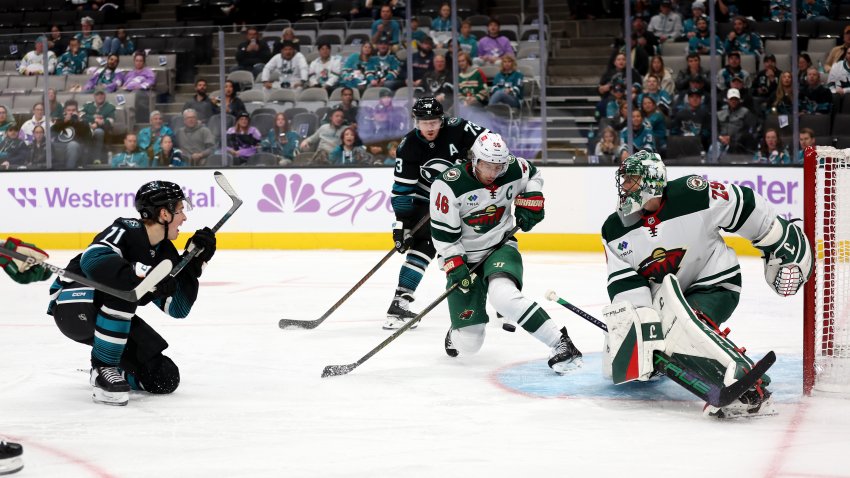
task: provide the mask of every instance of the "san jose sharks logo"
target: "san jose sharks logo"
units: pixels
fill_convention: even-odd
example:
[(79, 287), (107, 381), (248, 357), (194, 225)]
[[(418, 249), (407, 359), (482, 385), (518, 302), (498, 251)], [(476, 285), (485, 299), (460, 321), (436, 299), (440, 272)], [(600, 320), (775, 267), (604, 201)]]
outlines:
[(441, 158), (435, 158), (428, 161), (420, 167), (420, 175), (424, 182), (431, 184), (441, 174), (453, 166), (452, 162)]
[(687, 250), (681, 248), (668, 250), (661, 248), (654, 249), (652, 254), (641, 262), (638, 267), (638, 273), (650, 281), (661, 284), (664, 277), (668, 274), (674, 274), (678, 273), (681, 263)]
[(486, 233), (498, 225), (501, 221), (506, 209), (504, 206), (489, 205), (483, 210), (473, 212), (463, 218), (463, 221), (470, 227), (478, 233)]

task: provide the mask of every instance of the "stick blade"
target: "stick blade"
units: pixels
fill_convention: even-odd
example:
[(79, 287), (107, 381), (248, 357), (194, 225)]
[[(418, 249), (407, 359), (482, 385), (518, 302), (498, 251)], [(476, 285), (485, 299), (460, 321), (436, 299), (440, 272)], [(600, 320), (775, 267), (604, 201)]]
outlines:
[(214, 178), (217, 183), (222, 190), (232, 199), (235, 204), (241, 205), (243, 201), (240, 198), (224, 175), (224, 174), (218, 171), (214, 171)]
[(316, 321), (307, 321), (284, 319), (279, 320), (279, 327), (284, 330), (288, 329), (297, 330), (308, 330), (316, 328), (320, 323)]
[(716, 404), (709, 401), (713, 406), (720, 407), (728, 406), (756, 384), (756, 383), (776, 361), (776, 355), (774, 351), (769, 351), (761, 360), (755, 364), (749, 372), (734, 383), (721, 389), (716, 399)]
[(322, 373), (321, 377), (323, 378), (343, 375), (347, 374), (356, 368), (358, 364), (354, 363), (353, 364), (339, 365), (329, 365), (325, 367)]
[(143, 281), (132, 291), (135, 295), (137, 300), (147, 293), (154, 289), (156, 285), (168, 275), (169, 275), (172, 269), (172, 260), (166, 259), (159, 263), (151, 270), (147, 273)]

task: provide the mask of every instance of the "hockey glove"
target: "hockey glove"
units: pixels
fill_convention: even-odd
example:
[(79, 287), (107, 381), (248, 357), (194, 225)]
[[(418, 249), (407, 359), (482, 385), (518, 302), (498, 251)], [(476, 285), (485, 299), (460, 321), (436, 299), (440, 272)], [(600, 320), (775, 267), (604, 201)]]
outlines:
[(544, 207), (544, 198), (542, 192), (524, 192), (517, 195), (515, 201), (515, 213), (517, 224), (524, 232), (528, 232), (537, 224), (544, 219), (545, 214)]
[(777, 217), (766, 235), (759, 240), (753, 242), (753, 245), (764, 253), (765, 267), (765, 278), (768, 284), (781, 296), (793, 296), (812, 274), (814, 264), (811, 244), (800, 226), (781, 217)]
[(156, 300), (166, 298), (171, 296), (176, 292), (178, 283), (176, 277), (168, 275), (158, 283), (154, 289), (143, 296), (139, 301), (139, 305), (145, 305)]
[(466, 256), (454, 256), (446, 259), (443, 268), (447, 275), (450, 287), (457, 283), (461, 292), (466, 293), (472, 285), (472, 278), (469, 269), (466, 263)]
[(23, 261), (15, 259), (2, 255), (2, 249), (5, 248), (28, 256), (32, 258), (34, 262), (41, 262), (48, 258), (48, 254), (32, 244), (23, 242), (15, 238), (9, 237), (5, 243), (0, 243), (0, 266), (15, 281), (22, 284), (44, 280), (50, 277), (52, 274), (49, 270), (40, 265), (36, 265), (28, 261)]
[(186, 250), (191, 251), (195, 247), (204, 249), (196, 256), (195, 260), (202, 263), (210, 261), (216, 250), (216, 240), (215, 233), (208, 227), (197, 230), (191, 239), (187, 243)]
[(393, 236), (394, 246), (397, 252), (404, 253), (410, 248), (413, 239), (409, 228), (406, 228), (403, 221), (395, 221), (393, 224)]

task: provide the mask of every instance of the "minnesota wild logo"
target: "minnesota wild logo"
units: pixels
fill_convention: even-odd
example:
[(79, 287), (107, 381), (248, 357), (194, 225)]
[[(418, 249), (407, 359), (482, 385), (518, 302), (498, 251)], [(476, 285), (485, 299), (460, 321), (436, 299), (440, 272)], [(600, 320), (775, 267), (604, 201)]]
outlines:
[(668, 250), (661, 248), (656, 248), (651, 255), (642, 261), (638, 267), (638, 273), (647, 279), (660, 285), (664, 277), (668, 274), (674, 274), (678, 273), (681, 263), (687, 250), (681, 248)]
[(490, 205), (483, 210), (473, 212), (462, 219), (466, 224), (477, 232), (482, 234), (488, 232), (499, 224), (505, 212), (506, 207), (502, 206)]

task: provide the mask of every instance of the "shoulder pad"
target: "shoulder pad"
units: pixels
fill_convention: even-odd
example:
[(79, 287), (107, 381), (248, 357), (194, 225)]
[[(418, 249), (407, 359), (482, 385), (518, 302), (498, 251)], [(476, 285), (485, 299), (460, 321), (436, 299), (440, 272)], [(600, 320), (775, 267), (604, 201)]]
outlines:
[(460, 178), (461, 172), (458, 168), (452, 167), (444, 172), (441, 177), (444, 181), (449, 182), (455, 181)]
[(697, 175), (693, 175), (686, 178), (685, 182), (687, 187), (695, 191), (701, 191), (707, 189), (708, 185), (708, 181), (702, 177)]

